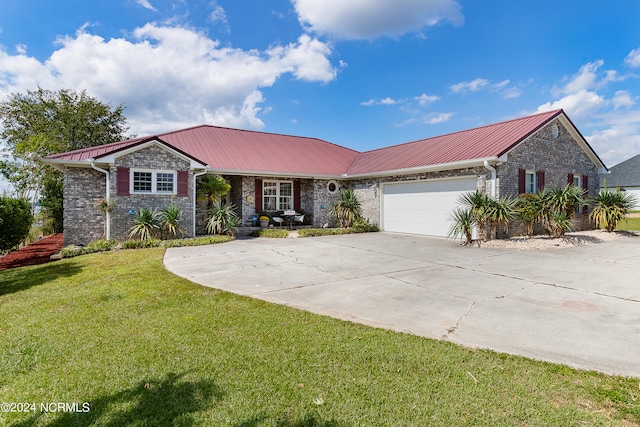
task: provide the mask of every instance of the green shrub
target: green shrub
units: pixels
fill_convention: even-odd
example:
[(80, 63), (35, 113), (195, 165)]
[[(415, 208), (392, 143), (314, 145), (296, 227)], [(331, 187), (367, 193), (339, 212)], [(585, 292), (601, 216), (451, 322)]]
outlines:
[(214, 202), (212, 207), (207, 212), (208, 216), (207, 223), (207, 232), (214, 234), (221, 234), (232, 235), (240, 224), (240, 220), (237, 215), (235, 205), (232, 203), (222, 203)]
[(267, 229), (255, 230), (251, 232), (251, 237), (272, 238), (286, 238), (288, 235), (288, 230), (284, 229), (280, 229), (270, 228), (272, 229)]
[(360, 217), (354, 221), (352, 228), (355, 233), (378, 232), (379, 228), (375, 225), (371, 224), (367, 219)]
[(620, 221), (624, 219), (626, 215), (635, 204), (635, 197), (628, 193), (624, 193), (619, 190), (613, 191), (609, 191), (605, 190), (599, 192), (591, 201), (593, 209), (590, 215), (591, 219), (595, 221), (597, 227), (604, 227), (607, 232), (613, 232)]
[(162, 245), (162, 241), (158, 239), (149, 239), (145, 240), (129, 240), (121, 243), (121, 249), (136, 249), (145, 248), (158, 247)]
[(109, 251), (118, 246), (117, 240), (100, 240), (91, 242), (85, 247), (70, 246), (66, 247), (61, 250), (60, 254), (62, 258), (69, 258), (92, 253)]
[(196, 246), (229, 242), (236, 239), (232, 236), (212, 235), (214, 236), (209, 236), (193, 238), (167, 240), (163, 241), (161, 246), (168, 248), (175, 247)]
[(149, 240), (153, 238), (161, 228), (162, 217), (162, 213), (155, 209), (140, 208), (135, 214), (133, 219), (134, 225), (129, 230), (129, 237), (132, 238), (139, 235), (140, 240)]
[(346, 228), (351, 227), (356, 219), (360, 218), (361, 214), (361, 206), (357, 197), (352, 189), (342, 189), (339, 194), (338, 199), (331, 208), (328, 214), (338, 219), (341, 227)]
[(336, 235), (349, 234), (354, 233), (352, 228), (310, 228), (298, 230), (299, 237), (316, 237), (321, 236)]
[(470, 244), (472, 241), (473, 230), (476, 224), (476, 220), (470, 207), (465, 209), (458, 207), (451, 213), (451, 219), (453, 222), (449, 229), (448, 236), (455, 239), (465, 236), (465, 244)]
[(19, 199), (4, 197), (0, 197), (0, 253), (11, 250), (22, 242), (28, 235), (33, 219), (29, 202), (23, 199)]
[(183, 212), (181, 207), (172, 201), (168, 207), (161, 211), (161, 229), (167, 233), (168, 233), (168, 236), (176, 237), (179, 235), (184, 235), (185, 231), (180, 224), (183, 218)]

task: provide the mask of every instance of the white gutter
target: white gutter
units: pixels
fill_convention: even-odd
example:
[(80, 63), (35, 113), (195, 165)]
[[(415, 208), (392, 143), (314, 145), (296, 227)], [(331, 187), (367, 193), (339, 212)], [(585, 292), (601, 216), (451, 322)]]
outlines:
[(206, 169), (199, 173), (194, 173), (193, 178), (193, 188), (194, 192), (193, 199), (193, 212), (192, 237), (196, 237), (196, 219), (197, 191), (197, 177), (201, 176), (207, 173)]
[[(100, 168), (95, 165), (95, 159), (88, 159), (91, 163), (92, 168), (97, 171), (105, 174), (106, 182), (106, 192), (105, 197), (107, 202), (111, 201), (110, 200), (110, 175), (109, 171)], [(111, 235), (110, 212), (107, 211), (105, 220), (106, 222), (106, 229), (105, 236), (106, 240), (111, 240)]]
[(497, 173), (495, 168), (489, 164), (488, 160), (484, 160), (484, 167), (490, 171), (491, 171), (491, 195), (495, 200), (496, 196), (496, 181)]

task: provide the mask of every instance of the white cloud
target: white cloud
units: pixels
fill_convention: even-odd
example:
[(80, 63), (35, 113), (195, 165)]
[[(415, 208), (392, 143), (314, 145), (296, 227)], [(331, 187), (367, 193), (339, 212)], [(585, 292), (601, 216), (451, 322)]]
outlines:
[(157, 11), (151, 4), (149, 1), (150, 0), (136, 0), (137, 3), (141, 6), (145, 8), (153, 11)]
[(449, 112), (445, 113), (431, 113), (423, 115), (419, 117), (412, 118), (402, 122), (395, 125), (397, 127), (402, 127), (411, 124), (426, 124), (433, 125), (443, 123), (448, 121), (457, 113), (453, 112)]
[(80, 30), (74, 37), (68, 36), (57, 41), (59, 46), (44, 63), (25, 55), (10, 55), (0, 49), (0, 98), (11, 92), (20, 92), (40, 86), (47, 89), (71, 88), (79, 90), (86, 89), (89, 94), (114, 105), (125, 104), (132, 132), (139, 134), (149, 134), (204, 123), (259, 129), (264, 126), (259, 116), (269, 110), (260, 106), (265, 102), (260, 89), (272, 86), (278, 78), (288, 73), (300, 80), (325, 83), (334, 79), (337, 73), (328, 58), (333, 52), (332, 46), (303, 34), (297, 42), (284, 46), (272, 46), (268, 51), (246, 50), (223, 47), (202, 33), (186, 28), (149, 24), (134, 30), (131, 37), (106, 40), (99, 36)]
[(486, 87), (490, 84), (489, 80), (482, 78), (478, 78), (472, 81), (456, 83), (450, 86), (450, 90), (455, 93), (471, 92), (475, 92), (480, 90)]
[(640, 48), (632, 50), (625, 59), (625, 63), (634, 68), (640, 67)]
[(612, 99), (615, 111), (621, 108), (632, 108), (635, 103), (631, 96), (630, 92), (623, 90), (618, 90)]
[(560, 109), (564, 109), (570, 117), (584, 117), (590, 114), (592, 114), (605, 104), (605, 98), (592, 91), (588, 91), (583, 89), (568, 95), (556, 101), (543, 104), (538, 107), (538, 112), (542, 112)]
[(210, 6), (212, 10), (209, 16), (209, 21), (213, 23), (217, 23), (222, 25), (224, 31), (228, 33), (231, 31), (228, 24), (228, 19), (225, 10), (219, 5), (214, 1)]
[[(626, 123), (615, 124), (608, 128), (600, 130), (593, 131), (591, 135), (585, 137), (590, 144), (596, 151), (605, 164), (610, 167), (640, 153), (640, 127), (634, 122), (630, 121)], [(615, 183), (608, 183), (614, 186)]]
[(17, 44), (15, 47), (17, 53), (21, 55), (26, 55), (27, 51), (27, 46), (24, 44)]
[(442, 21), (448, 21), (460, 26), (464, 20), (459, 3), (454, 0), (354, 0), (350, 1), (340, 0), (291, 0), (294, 6), (301, 24), (311, 31), (323, 34), (329, 34), (339, 38), (348, 39), (372, 39), (384, 36), (396, 36), (435, 25)]
[(425, 106), (430, 104), (442, 98), (438, 97), (440, 96), (423, 94), (419, 96), (414, 98), (417, 102), (418, 101), (419, 105), (424, 107)]
[(365, 106), (382, 105), (389, 106), (401, 104), (407, 101), (404, 99), (394, 99), (390, 97), (388, 97), (381, 99), (377, 100), (373, 98), (368, 100), (368, 101), (361, 102), (360, 105)]

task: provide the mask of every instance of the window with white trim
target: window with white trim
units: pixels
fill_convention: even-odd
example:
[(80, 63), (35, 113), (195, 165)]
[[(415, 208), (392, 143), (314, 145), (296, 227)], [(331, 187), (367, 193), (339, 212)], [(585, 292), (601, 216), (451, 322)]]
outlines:
[(536, 171), (527, 170), (525, 173), (525, 193), (536, 193), (538, 188), (537, 183), (537, 175)]
[(131, 170), (131, 193), (164, 194), (174, 194), (177, 187), (175, 171), (161, 171), (139, 170)]
[(269, 212), (288, 210), (293, 209), (293, 181), (275, 181), (263, 180), (263, 210)]

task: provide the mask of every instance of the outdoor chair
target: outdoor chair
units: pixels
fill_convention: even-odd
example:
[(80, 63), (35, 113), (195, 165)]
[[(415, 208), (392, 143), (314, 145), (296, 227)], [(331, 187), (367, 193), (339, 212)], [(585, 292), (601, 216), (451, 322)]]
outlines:
[(304, 220), (304, 214), (300, 215), (295, 215), (293, 218), (293, 222), (302, 225)]
[(281, 227), (285, 220), (280, 217), (273, 217), (272, 220), (273, 222), (278, 224)]

